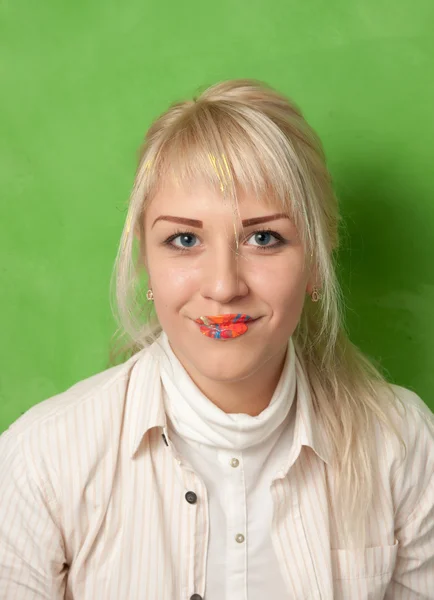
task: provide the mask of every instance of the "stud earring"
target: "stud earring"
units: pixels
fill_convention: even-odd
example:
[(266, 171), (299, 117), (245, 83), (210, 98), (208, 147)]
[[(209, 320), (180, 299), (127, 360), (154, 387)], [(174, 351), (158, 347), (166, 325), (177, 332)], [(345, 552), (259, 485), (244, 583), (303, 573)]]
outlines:
[(315, 286), (314, 285), (313, 290), (311, 296), (312, 301), (315, 302), (316, 302), (322, 298), (322, 296), (319, 289)]
[(154, 299), (153, 291), (150, 289), (148, 289), (146, 296), (149, 301), (153, 301)]

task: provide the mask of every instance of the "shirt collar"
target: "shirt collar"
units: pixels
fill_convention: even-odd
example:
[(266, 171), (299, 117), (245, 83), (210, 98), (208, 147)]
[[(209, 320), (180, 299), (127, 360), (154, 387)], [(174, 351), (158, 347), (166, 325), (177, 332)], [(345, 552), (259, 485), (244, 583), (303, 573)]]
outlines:
[[(129, 435), (129, 451), (131, 458), (135, 456), (147, 431), (155, 427), (160, 427), (165, 431), (167, 427), (167, 420), (165, 412), (158, 354), (158, 345), (153, 344), (137, 353), (137, 359), (133, 364), (128, 385), (126, 403), (126, 422)], [(332, 455), (332, 450), (330, 442), (325, 435), (315, 411), (309, 386), (296, 350), (296, 368), (297, 376), (296, 407), (294, 438), (294, 447), (309, 446), (326, 464), (331, 465)]]
[(296, 395), (297, 399), (295, 423), (295, 443), (299, 446), (307, 446), (311, 448), (323, 462), (330, 466), (332, 465), (332, 446), (330, 441), (327, 437), (322, 424), (315, 410), (310, 389), (303, 366), (303, 361), (299, 359), (299, 354), (296, 349), (297, 390)]
[(155, 427), (160, 427), (165, 429), (167, 424), (163, 401), (158, 359), (154, 354), (151, 346), (140, 351), (131, 371), (126, 400), (126, 421), (129, 438), (129, 454), (133, 459), (147, 431)]

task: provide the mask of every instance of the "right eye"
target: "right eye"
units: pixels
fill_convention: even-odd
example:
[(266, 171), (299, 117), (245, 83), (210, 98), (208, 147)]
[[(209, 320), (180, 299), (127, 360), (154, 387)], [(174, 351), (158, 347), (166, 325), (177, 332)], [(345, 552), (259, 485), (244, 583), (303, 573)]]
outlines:
[[(195, 247), (195, 241), (198, 241), (196, 235), (191, 232), (186, 231), (184, 232), (177, 232), (173, 235), (168, 238), (164, 243), (178, 250), (186, 250)], [(174, 242), (177, 241), (177, 243)]]

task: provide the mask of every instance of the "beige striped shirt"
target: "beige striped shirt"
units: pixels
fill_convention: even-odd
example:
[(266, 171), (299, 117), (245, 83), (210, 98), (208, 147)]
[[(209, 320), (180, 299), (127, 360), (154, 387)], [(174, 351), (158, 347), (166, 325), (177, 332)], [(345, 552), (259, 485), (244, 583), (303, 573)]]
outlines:
[[(163, 403), (159, 367), (151, 350), (143, 350), (123, 364), (80, 382), (65, 392), (31, 408), (0, 437), (0, 600), (60, 599), (89, 600), (206, 600), (209, 511), (206, 487), (193, 469), (188, 469), (170, 441)], [(270, 487), (274, 508), (271, 535), (281, 573), (287, 587), (287, 599), (357, 599), (434, 599), (434, 442), (432, 414), (415, 393), (395, 385), (395, 390), (407, 405), (407, 416), (400, 427), (409, 452), (404, 457), (396, 440), (377, 428), (378, 475), (375, 481), (375, 497), (367, 526), (367, 543), (360, 556), (345, 548), (333, 509), (333, 489), (329, 450), (316, 419), (306, 382), (302, 383), (303, 394), (297, 396), (293, 444), (285, 466)], [(198, 500), (194, 503), (186, 502), (185, 493), (194, 491)]]

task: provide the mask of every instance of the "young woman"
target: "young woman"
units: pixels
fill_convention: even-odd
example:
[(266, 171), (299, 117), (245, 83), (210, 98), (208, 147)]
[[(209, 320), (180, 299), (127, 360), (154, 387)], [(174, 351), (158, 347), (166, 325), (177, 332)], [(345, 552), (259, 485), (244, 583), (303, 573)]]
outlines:
[(0, 441), (0, 597), (7, 599), (143, 600), (392, 599), (434, 599), (434, 436), (432, 414), (415, 392), (389, 383), (348, 338), (343, 325), (342, 302), (334, 267), (334, 253), (338, 245), (339, 213), (320, 142), (299, 111), (288, 99), (260, 81), (236, 80), (216, 84), (191, 101), (174, 104), (151, 125), (143, 145), (116, 264), (115, 277), (120, 324), (130, 352), (123, 362), (30, 409), (3, 434)]

